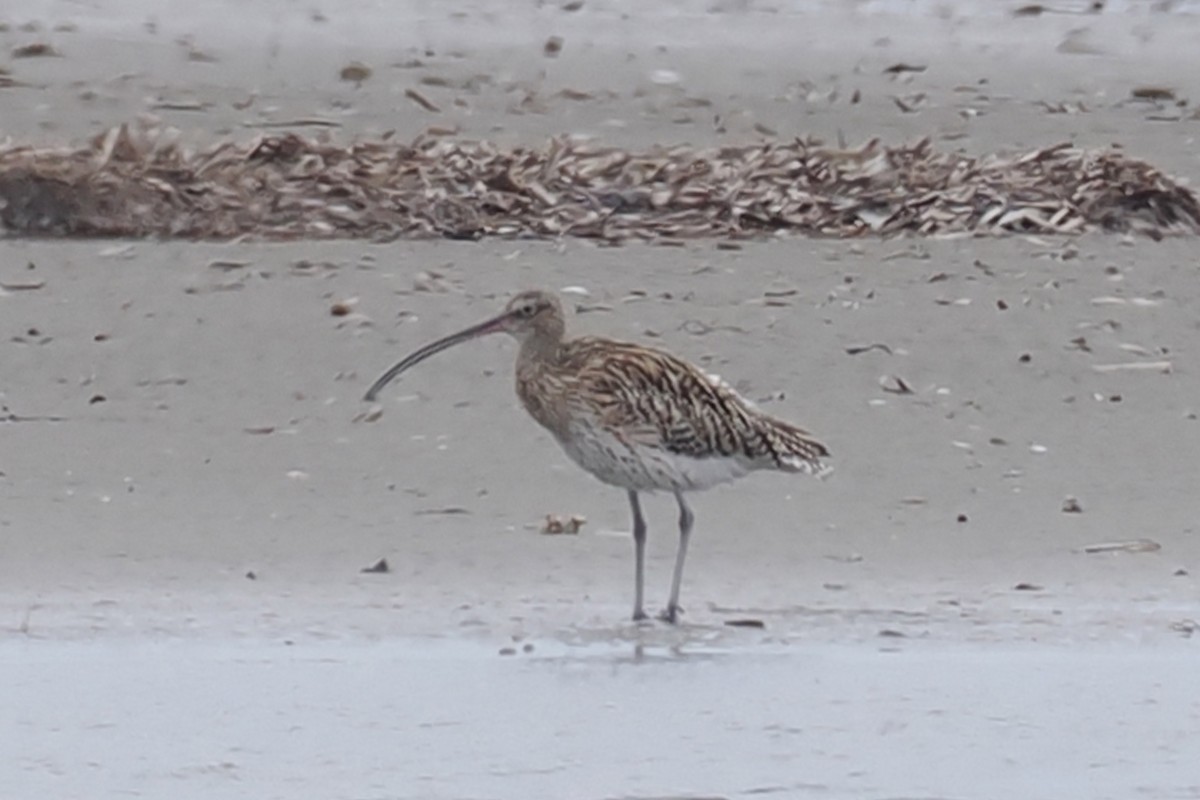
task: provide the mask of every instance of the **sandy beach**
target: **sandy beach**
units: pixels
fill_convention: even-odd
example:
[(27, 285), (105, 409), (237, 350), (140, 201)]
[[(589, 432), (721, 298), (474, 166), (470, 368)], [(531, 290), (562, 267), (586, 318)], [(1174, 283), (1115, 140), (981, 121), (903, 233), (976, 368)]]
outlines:
[[(782, 236), (718, 247), (716, 241), (600, 247), (587, 241), (238, 241), (1, 239), (0, 677), (5, 687), (0, 798), (547, 798), (1200, 798), (1200, 699), (1194, 688), (1200, 593), (1198, 286), (1195, 236), (1080, 235), (824, 240)], [(444, 128), (459, 137), (533, 146), (568, 133), (623, 147), (746, 144), (768, 135), (896, 144), (923, 138), (973, 154), (1018, 152), (1059, 143), (1119, 148), (1193, 187), (1200, 176), (1196, 8), (1125, 3), (1088, 15), (1079, 2), (1034, 17), (1012, 16), (1016, 5), (672, 3), (635, 11), (629, 4), (347, 3), (335, 8), (286, 2), (118, 4), (21, 1), (1, 9), (0, 140), (76, 146), (110, 127), (151, 113), (196, 145), (290, 130), (344, 141)], [(678, 628), (631, 624), (633, 556), (625, 497), (582, 473), (521, 410), (512, 388), (513, 342), (497, 336), (442, 354), (387, 389), (377, 416), (360, 397), (377, 374), (418, 346), (495, 313), (516, 289), (570, 289), (573, 329), (663, 346), (717, 373), (766, 409), (815, 431), (835, 454), (829, 480), (766, 473), (692, 497), (697, 519)], [(677, 534), (672, 499), (649, 497), (649, 604), (665, 602)], [(586, 519), (578, 535), (542, 535), (546, 515)], [(16, 49), (41, 41), (59, 55), (15, 58)], [(360, 83), (338, 77), (352, 61), (371, 69)], [(1130, 94), (1149, 86), (1170, 91), (1149, 101)]]

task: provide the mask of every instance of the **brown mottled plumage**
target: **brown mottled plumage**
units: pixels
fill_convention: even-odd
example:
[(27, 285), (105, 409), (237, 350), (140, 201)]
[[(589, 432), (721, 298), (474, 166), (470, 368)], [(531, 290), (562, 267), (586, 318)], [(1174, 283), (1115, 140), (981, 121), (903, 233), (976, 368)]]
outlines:
[(675, 623), (679, 610), (679, 591), (693, 517), (682, 493), (704, 489), (759, 469), (823, 474), (827, 449), (804, 430), (760, 411), (718, 378), (660, 349), (594, 337), (565, 338), (565, 317), (556, 295), (534, 290), (516, 295), (499, 316), (421, 348), (383, 374), (365, 396), (371, 402), (386, 384), (413, 365), (457, 343), (490, 333), (508, 332), (521, 342), (516, 368), (516, 390), (524, 406), (539, 424), (551, 432), (573, 460), (603, 482), (626, 489), (633, 513), (636, 563), (634, 620), (646, 619), (643, 604), (645, 525), (638, 496), (639, 491), (671, 490), (679, 503), (681, 536), (669, 601), (662, 618)]

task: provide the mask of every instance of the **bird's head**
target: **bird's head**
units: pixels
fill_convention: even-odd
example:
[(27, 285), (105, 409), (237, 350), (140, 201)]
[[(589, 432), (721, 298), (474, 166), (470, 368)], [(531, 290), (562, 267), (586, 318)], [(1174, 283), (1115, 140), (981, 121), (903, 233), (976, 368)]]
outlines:
[(562, 337), (565, 328), (564, 313), (560, 302), (556, 295), (542, 290), (528, 290), (520, 293), (510, 300), (504, 311), (496, 320), (500, 329), (522, 342), (533, 336), (556, 342)]
[(367, 392), (365, 400), (374, 401), (379, 391), (400, 374), (421, 361), (456, 344), (493, 333), (508, 333), (523, 344), (527, 342), (544, 343), (552, 347), (557, 345), (565, 332), (565, 321), (561, 303), (553, 293), (540, 290), (528, 290), (515, 295), (499, 315), (427, 345), (414, 352), (383, 374)]

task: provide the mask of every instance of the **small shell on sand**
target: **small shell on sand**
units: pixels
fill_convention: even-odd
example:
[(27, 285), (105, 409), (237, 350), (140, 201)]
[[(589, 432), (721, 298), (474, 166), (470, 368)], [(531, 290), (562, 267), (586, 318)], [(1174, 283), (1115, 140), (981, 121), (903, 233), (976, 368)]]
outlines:
[(564, 518), (557, 515), (547, 514), (540, 532), (547, 535), (572, 534), (578, 534), (581, 529), (586, 522), (586, 518), (579, 515), (573, 515)]

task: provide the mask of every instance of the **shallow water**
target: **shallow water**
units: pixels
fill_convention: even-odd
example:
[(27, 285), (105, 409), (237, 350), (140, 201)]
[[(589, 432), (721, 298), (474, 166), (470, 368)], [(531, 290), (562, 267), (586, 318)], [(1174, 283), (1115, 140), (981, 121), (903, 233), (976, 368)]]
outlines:
[(945, 648), (902, 643), (894, 648), (838, 647), (705, 651), (642, 649), (635, 643), (575, 648), (536, 643), (532, 652), (505, 657), (485, 645), (418, 641), (297, 645), (174, 641), (151, 644), (73, 643), (11, 640), (0, 646), (0, 678), (6, 687), (6, 770), (0, 773), (0, 795), (7, 797), (473, 798), (744, 797), (939, 798), (1200, 797), (1194, 743), (1200, 740), (1200, 701), (1194, 691), (1194, 656), (1185, 645), (1138, 652), (1108, 648)]

